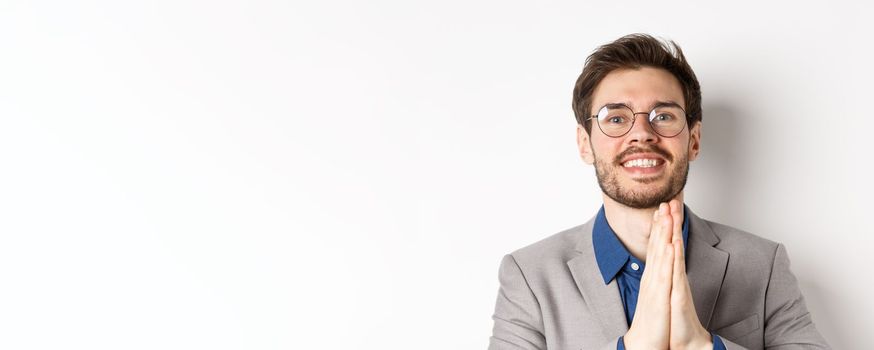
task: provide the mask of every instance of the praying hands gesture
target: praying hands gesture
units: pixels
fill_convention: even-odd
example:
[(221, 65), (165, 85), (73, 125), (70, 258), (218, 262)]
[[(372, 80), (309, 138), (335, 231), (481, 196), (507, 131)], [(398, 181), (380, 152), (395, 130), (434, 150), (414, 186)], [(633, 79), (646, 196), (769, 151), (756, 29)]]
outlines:
[(683, 211), (682, 206), (676, 199), (668, 203), (661, 203), (653, 217), (646, 257), (646, 266), (641, 281), (639, 296), (634, 318), (630, 327), (623, 340), (627, 350), (648, 349), (712, 349), (711, 335), (701, 324), (696, 313), (688, 280), (686, 274), (684, 244), (682, 236)]

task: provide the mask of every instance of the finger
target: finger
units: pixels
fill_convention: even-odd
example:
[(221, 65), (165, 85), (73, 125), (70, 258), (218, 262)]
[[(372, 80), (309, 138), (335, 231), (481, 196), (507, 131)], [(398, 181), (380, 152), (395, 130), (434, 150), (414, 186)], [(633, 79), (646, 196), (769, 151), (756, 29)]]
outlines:
[(671, 212), (671, 216), (673, 221), (672, 234), (672, 240), (676, 240), (678, 237), (682, 237), (683, 213), (683, 206), (681, 202), (675, 199), (670, 202)]
[(654, 256), (655, 252), (655, 243), (658, 237), (658, 232), (660, 229), (659, 221), (660, 217), (660, 212), (658, 209), (653, 212), (653, 217), (650, 228), (650, 234), (648, 243), (647, 248), (647, 262), (651, 261)]
[(686, 274), (685, 255), (685, 245), (681, 237), (676, 243), (677, 247), (677, 251), (676, 258), (680, 267), (680, 273), (681, 277), (685, 278)]
[(667, 203), (660, 203), (659, 207), (654, 214), (654, 219), (651, 228), (650, 239), (647, 252), (647, 265), (652, 266), (652, 274), (656, 276), (648, 276), (647, 269), (641, 279), (642, 289), (644, 283), (649, 284), (655, 283), (667, 286), (669, 292), (671, 277), (662, 272), (662, 266), (668, 261), (673, 261), (665, 257), (666, 251), (672, 253), (668, 243), (664, 241), (668, 234), (669, 222), (665, 221), (668, 214), (669, 207)]
[(684, 251), (681, 241), (674, 242), (675, 261), (673, 274), (671, 302), (674, 306), (679, 307), (679, 310), (688, 310), (691, 306), (691, 310), (694, 310), (694, 306), (690, 305), (692, 300), (691, 291), (686, 271), (684, 256)]
[(659, 242), (669, 245), (671, 244), (672, 231), (673, 227), (673, 219), (669, 211), (670, 207), (667, 203), (663, 203), (660, 207), (661, 223)]
[[(650, 228), (650, 234), (644, 262), (648, 264), (652, 263), (657, 260), (655, 257), (656, 253), (655, 242), (657, 234), (659, 217), (659, 210), (654, 210)], [(641, 292), (646, 291), (652, 276), (655, 272), (655, 269), (646, 269), (641, 278)]]
[(683, 255), (682, 242), (675, 239), (672, 245), (674, 253), (675, 258), (673, 264), (673, 286), (680, 286), (682, 273), (684, 270), (683, 263), (682, 265), (683, 260), (682, 255)]
[(672, 244), (664, 245), (663, 252), (664, 250), (663, 261), (661, 261), (663, 270), (668, 272), (673, 276), (673, 267), (675, 260), (676, 255)]
[(674, 256), (674, 251), (672, 245), (663, 245), (660, 250), (663, 252), (661, 261), (659, 261), (659, 265), (655, 267), (659, 270), (659, 277), (661, 288), (659, 288), (660, 295), (669, 301), (674, 278), (673, 274)]

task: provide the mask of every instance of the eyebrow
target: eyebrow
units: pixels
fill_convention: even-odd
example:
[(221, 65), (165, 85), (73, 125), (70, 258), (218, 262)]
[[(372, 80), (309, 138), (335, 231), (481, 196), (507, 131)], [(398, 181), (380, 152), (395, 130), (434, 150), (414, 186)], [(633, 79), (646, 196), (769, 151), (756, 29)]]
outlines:
[[(651, 108), (652, 109), (663, 107), (676, 107), (683, 108), (681, 105), (673, 101), (657, 101)], [(631, 104), (627, 102), (608, 103), (603, 106), (611, 109), (616, 108), (623, 108), (621, 107), (632, 109), (628, 106)]]

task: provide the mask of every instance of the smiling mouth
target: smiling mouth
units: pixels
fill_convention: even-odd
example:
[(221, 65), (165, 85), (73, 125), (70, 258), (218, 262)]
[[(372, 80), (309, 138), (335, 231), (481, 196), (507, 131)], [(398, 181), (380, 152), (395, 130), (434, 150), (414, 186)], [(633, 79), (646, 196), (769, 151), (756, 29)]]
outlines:
[(656, 159), (649, 159), (644, 158), (640, 159), (636, 159), (628, 161), (622, 164), (623, 167), (628, 168), (650, 168), (658, 166), (663, 164), (663, 161)]

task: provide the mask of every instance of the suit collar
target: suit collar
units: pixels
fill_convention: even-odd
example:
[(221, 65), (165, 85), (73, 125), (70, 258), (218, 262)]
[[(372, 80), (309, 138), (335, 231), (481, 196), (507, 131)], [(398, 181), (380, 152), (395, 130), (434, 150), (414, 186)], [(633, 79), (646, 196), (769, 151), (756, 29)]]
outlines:
[(614, 278), (630, 257), (630, 254), (621, 242), (609, 224), (606, 218), (604, 206), (602, 205), (596, 216), (592, 230), (593, 249), (598, 267), (605, 284), (609, 283)]
[(597, 215), (581, 226), (577, 243), (575, 249), (579, 252), (577, 256), (569, 260), (567, 264), (579, 290), (586, 304), (592, 312), (595, 319), (600, 320), (604, 335), (609, 339), (614, 339), (625, 334), (629, 330), (618, 288), (615, 278), (607, 284), (603, 283), (603, 278), (598, 267), (593, 244), (593, 228)]
[(708, 222), (700, 218), (690, 210), (687, 210), (690, 222), (690, 235), (686, 254), (687, 268), (687, 274), (693, 297), (694, 305), (700, 321), (705, 328), (710, 329), (710, 322), (725, 275), (729, 257), (728, 253), (715, 247), (719, 243), (720, 239), (714, 232)]
[[(625, 334), (629, 330), (616, 280), (612, 279), (606, 284), (599, 268), (594, 248), (593, 231), (597, 215), (579, 227), (576, 247), (577, 255), (566, 263), (584, 300), (597, 319), (601, 320), (602, 329), (608, 338), (615, 338)], [(709, 329), (709, 325), (725, 273), (729, 254), (714, 247), (720, 241), (707, 222), (700, 218), (686, 206), (689, 236), (686, 245), (687, 273), (693, 296), (693, 300), (699, 319), (704, 327)]]
[[(595, 218), (592, 231), (593, 248), (598, 266), (605, 284), (614, 279), (621, 269), (625, 266), (627, 261), (632, 258), (629, 252), (619, 239), (607, 220), (604, 206), (602, 205)], [(688, 240), (689, 224), (688, 209), (684, 204), (684, 218), (682, 226), (682, 236), (684, 244), (684, 250)], [(638, 262), (637, 259), (632, 259)]]

